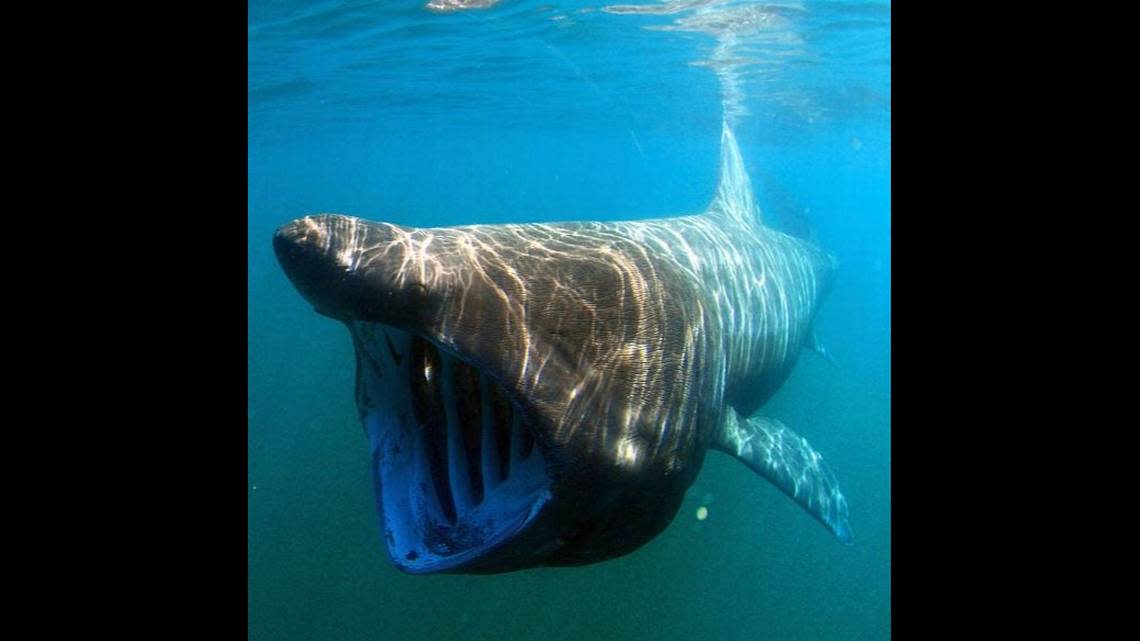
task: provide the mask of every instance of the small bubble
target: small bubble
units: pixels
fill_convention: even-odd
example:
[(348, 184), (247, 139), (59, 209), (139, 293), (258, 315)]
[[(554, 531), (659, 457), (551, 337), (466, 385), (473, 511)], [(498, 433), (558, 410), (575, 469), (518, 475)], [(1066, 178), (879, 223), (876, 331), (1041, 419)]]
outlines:
[(706, 519), (708, 515), (708, 510), (706, 506), (701, 506), (696, 510), (696, 515), (697, 519), (702, 521)]

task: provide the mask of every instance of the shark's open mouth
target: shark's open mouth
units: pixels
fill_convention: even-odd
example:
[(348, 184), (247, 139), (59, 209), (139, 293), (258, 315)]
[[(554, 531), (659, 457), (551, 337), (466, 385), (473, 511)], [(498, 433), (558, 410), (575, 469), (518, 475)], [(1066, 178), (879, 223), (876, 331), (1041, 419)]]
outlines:
[(471, 564), (519, 534), (534, 518), (550, 496), (546, 462), (521, 409), (492, 377), (424, 338), (374, 323), (352, 322), (351, 327), (357, 352), (357, 401), (372, 450), (373, 480), (390, 557), (401, 570), (416, 574), (442, 571)]

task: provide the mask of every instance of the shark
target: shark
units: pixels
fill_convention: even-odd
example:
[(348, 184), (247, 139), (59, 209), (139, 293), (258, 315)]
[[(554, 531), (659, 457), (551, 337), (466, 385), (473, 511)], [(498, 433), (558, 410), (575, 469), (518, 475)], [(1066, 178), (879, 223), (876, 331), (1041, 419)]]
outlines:
[(832, 471), (806, 440), (760, 409), (785, 382), (803, 349), (823, 350), (814, 337), (813, 321), (834, 280), (838, 261), (814, 242), (765, 225), (733, 131), (727, 123), (722, 127), (719, 181), (714, 198), (704, 213), (619, 222), (491, 224), (420, 228), (333, 214), (308, 215), (279, 227), (272, 242), (284, 274), (317, 312), (347, 325), (355, 353), (355, 400), (371, 454), (374, 495), (389, 558), (406, 573), (500, 573), (541, 566), (579, 566), (625, 555), (648, 543), (671, 523), (711, 448), (731, 455), (788, 495), (844, 543), (853, 542), (846, 500)]

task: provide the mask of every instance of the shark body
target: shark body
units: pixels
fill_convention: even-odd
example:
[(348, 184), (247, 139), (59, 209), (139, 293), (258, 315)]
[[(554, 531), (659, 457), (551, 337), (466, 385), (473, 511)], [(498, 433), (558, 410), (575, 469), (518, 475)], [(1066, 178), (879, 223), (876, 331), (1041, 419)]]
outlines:
[(652, 539), (670, 523), (710, 448), (728, 452), (783, 490), (846, 543), (852, 542), (846, 502), (832, 473), (809, 445), (780, 422), (755, 414), (788, 377), (801, 349), (811, 346), (812, 320), (834, 277), (836, 260), (814, 244), (763, 226), (733, 133), (726, 124), (722, 134), (721, 176), (717, 193), (706, 213), (630, 222), (587, 222), (414, 228), (336, 215), (308, 216), (281, 227), (273, 238), (278, 259), (291, 281), (318, 312), (346, 323), (352, 336), (357, 360), (356, 403), (371, 446), (377, 503), (392, 563), (406, 572), (494, 573), (545, 565), (579, 565), (624, 555)]

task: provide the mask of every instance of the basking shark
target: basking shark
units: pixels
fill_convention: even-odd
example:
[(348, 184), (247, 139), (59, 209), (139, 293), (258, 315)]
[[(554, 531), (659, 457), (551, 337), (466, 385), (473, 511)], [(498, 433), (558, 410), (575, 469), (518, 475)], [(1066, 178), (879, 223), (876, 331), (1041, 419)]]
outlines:
[(337, 215), (307, 216), (280, 227), (273, 238), (277, 257), (288, 278), (319, 313), (346, 323), (356, 350), (356, 403), (371, 449), (375, 496), (391, 561), (406, 573), (497, 573), (537, 566), (581, 565), (624, 555), (645, 544), (669, 525), (710, 448), (729, 453), (789, 495), (845, 543), (852, 542), (846, 501), (833, 474), (808, 443), (777, 420), (755, 414), (787, 378), (802, 349), (814, 347), (812, 320), (833, 279), (837, 262), (815, 244), (764, 226), (732, 130), (723, 128), (719, 188), (707, 211), (697, 215), (625, 222), (583, 222), (415, 228)]

